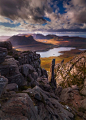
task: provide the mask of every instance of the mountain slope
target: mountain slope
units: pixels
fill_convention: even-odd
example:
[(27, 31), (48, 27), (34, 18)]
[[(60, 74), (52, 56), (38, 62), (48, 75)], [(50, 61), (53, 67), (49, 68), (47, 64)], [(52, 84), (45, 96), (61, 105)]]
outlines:
[(54, 45), (48, 44), (43, 43), (35, 41), (33, 37), (31, 35), (29, 36), (13, 36), (8, 39), (8, 42), (9, 40), (12, 44), (14, 48), (15, 46), (15, 49), (25, 50), (23, 51), (28, 50), (29, 50), (29, 49), (33, 51), (34, 50), (38, 51), (41, 50), (39, 51), (43, 50), (41, 51), (49, 49), (54, 47)]

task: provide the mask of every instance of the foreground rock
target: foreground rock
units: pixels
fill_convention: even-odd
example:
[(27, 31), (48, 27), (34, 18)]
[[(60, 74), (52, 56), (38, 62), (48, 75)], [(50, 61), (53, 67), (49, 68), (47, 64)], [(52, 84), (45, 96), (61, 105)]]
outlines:
[(22, 75), (19, 71), (19, 69), (17, 63), (17, 62), (14, 58), (10, 57), (11, 58), (6, 58), (4, 62), (0, 64), (0, 71), (1, 75), (6, 76), (4, 77), (8, 78), (8, 83), (15, 83), (20, 86), (24, 85), (25, 83), (24, 77)]
[(6, 41), (4, 42), (0, 42), (0, 47), (7, 48), (8, 50), (12, 50), (12, 45), (10, 41)]
[(39, 116), (41, 116), (41, 119), (43, 120), (47, 119), (45, 120), (64, 120), (64, 118), (68, 120), (72, 120), (74, 117), (74, 115), (68, 111), (63, 108), (65, 107), (61, 105), (58, 101), (58, 97), (56, 97), (52, 92), (51, 94), (48, 92), (43, 91), (40, 87), (37, 86), (32, 89), (28, 89), (22, 92), (28, 93), (31, 97), (32, 97), (35, 104), (35, 106), (38, 112)]
[[(0, 43), (1, 49), (0, 48), (1, 54), (0, 53), (1, 57), (4, 52), (6, 49), (6, 53), (3, 57), (3, 59), (0, 64), (0, 72), (2, 76), (0, 76), (0, 120), (74, 120), (75, 115), (79, 116), (82, 118), (79, 120), (85, 120), (86, 118), (86, 111), (85, 113), (86, 107), (85, 89), (86, 84), (85, 75), (85, 69), (81, 69), (84, 68), (86, 67), (84, 63), (85, 63), (86, 54), (84, 53), (81, 55), (76, 57), (65, 65), (62, 63), (55, 66), (56, 78), (55, 77), (57, 86), (48, 82), (48, 75), (46, 70), (41, 68), (40, 63), (40, 55), (35, 52), (28, 51), (24, 52), (19, 52), (11, 48), (11, 44), (10, 43), (6, 43), (7, 46), (5, 46), (5, 41), (4, 44)], [(11, 56), (7, 55), (7, 51), (8, 52)], [(65, 80), (64, 84), (61, 83)], [(84, 112), (83, 112), (79, 110), (84, 110)], [(63, 86), (58, 86), (59, 84)], [(65, 84), (67, 88), (63, 88), (65, 87)], [(80, 93), (85, 96), (80, 95)], [(77, 83), (81, 83), (80, 85)]]
[(7, 91), (18, 91), (18, 85), (15, 83), (10, 83), (12, 84), (8, 84), (5, 89)]
[[(17, 94), (13, 97), (7, 102), (6, 102), (2, 108), (1, 119), (4, 120), (2, 119), (6, 116), (10, 116), (8, 118), (13, 115), (14, 116), (16, 117), (13, 117), (17, 119), (16, 120), (20, 119), (21, 117), (21, 119), (24, 118), (26, 120), (27, 117), (27, 120), (41, 120), (37, 114), (37, 112), (31, 99), (28, 95), (29, 94), (22, 93), (18, 93), (20, 94)], [(19, 117), (16, 116), (21, 116)]]

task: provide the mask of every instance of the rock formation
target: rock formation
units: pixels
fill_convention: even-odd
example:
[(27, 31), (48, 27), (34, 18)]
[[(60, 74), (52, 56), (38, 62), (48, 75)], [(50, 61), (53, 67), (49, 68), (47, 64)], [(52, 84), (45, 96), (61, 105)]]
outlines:
[[(82, 99), (82, 98), (79, 94), (79, 89), (77, 85), (75, 87), (74, 85), (70, 87), (63, 89), (60, 85), (56, 88), (55, 84), (49, 84), (47, 71), (40, 66), (40, 55), (35, 52), (27, 51), (23, 52), (19, 52), (13, 49), (10, 42), (7, 42), (6, 46), (5, 45), (6, 42), (2, 42), (4, 43), (0, 43), (0, 51), (2, 59), (0, 63), (0, 111), (0, 120), (75, 120), (76, 112), (71, 106), (69, 108), (68, 102), (71, 102), (74, 106), (75, 101), (79, 100), (78, 104), (82, 104), (82, 109), (86, 109), (86, 98)], [(82, 64), (81, 61), (85, 60), (85, 53), (83, 53), (84, 57), (81, 54), (82, 58), (78, 60), (77, 65)], [(84, 85), (82, 88), (81, 93), (84, 94), (83, 89), (85, 89), (86, 84), (86, 80), (84, 80)], [(83, 120), (85, 120), (86, 116), (85, 111), (82, 116), (82, 112), (81, 114), (81, 118), (83, 116)], [(58, 69), (62, 70), (61, 64), (58, 65)], [(52, 83), (53, 83), (54, 75), (54, 71), (52, 74)], [(82, 77), (85, 78), (85, 74), (83, 71)], [(70, 71), (70, 69), (67, 64), (66, 66)], [(63, 71), (61, 71), (65, 73), (64, 76), (67, 72)], [(53, 64), (53, 70), (55, 64)], [(4, 51), (6, 53), (3, 55)], [(56, 82), (57, 84), (57, 80), (56, 78)], [(77, 100), (76, 96), (78, 96)], [(72, 70), (71, 73), (72, 75)]]
[(55, 79), (54, 69), (55, 63), (55, 59), (53, 59), (50, 67), (50, 71), (49, 78), (49, 82), (54, 86), (56, 86), (56, 83), (54, 77)]
[(66, 64), (62, 63), (55, 65), (55, 76), (57, 77), (55, 77), (57, 88), (55, 91), (55, 93), (59, 98), (61, 102), (62, 103), (66, 105), (69, 105), (67, 106), (65, 106), (69, 109), (70, 109), (69, 106), (72, 108), (75, 109), (76, 115), (77, 116), (79, 117), (75, 117), (76, 119), (74, 120), (85, 120), (86, 118), (86, 51), (85, 51), (83, 52), (79, 55), (74, 57), (72, 60), (67, 63)]
[[(72, 60), (65, 64), (62, 63), (55, 65), (55, 71), (56, 79), (55, 77), (57, 86), (64, 82), (64, 87), (71, 83), (72, 84), (76, 84), (74, 82), (74, 78), (77, 79), (81, 79), (82, 83), (84, 78), (85, 80), (86, 74), (86, 52), (84, 52), (79, 55), (74, 57)], [(79, 84), (78, 82), (77, 84)]]

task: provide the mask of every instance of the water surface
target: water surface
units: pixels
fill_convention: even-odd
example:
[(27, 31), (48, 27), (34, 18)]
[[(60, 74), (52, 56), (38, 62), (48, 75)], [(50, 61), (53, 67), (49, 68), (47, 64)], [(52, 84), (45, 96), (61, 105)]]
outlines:
[(77, 49), (73, 47), (57, 47), (59, 48), (54, 48), (47, 51), (41, 52), (35, 52), (39, 54), (40, 54), (42, 58), (45, 57), (55, 56), (59, 56), (63, 54), (64, 53), (58, 53), (61, 51), (69, 51), (73, 49)]

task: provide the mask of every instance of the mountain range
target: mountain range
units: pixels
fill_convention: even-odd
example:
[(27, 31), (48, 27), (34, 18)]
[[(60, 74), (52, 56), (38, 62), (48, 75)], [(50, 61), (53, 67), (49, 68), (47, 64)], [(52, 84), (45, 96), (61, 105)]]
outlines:
[(13, 47), (22, 51), (23, 50), (29, 50), (29, 49), (33, 51), (35, 50), (38, 51), (42, 51), (46, 49), (52, 48), (55, 46), (51, 44), (47, 44), (36, 41), (33, 37), (34, 36), (29, 35), (25, 35), (21, 36), (15, 35), (17, 36), (13, 36), (6, 40), (9, 41), (12, 43)]
[(18, 49), (22, 51), (24, 50), (25, 51), (31, 49), (29, 50), (35, 51), (33, 50), (40, 51), (44, 51), (48, 50), (52, 48), (59, 47), (75, 47), (79, 49), (86, 49), (86, 38), (76, 37), (63, 36), (49, 35), (43, 36), (45, 35), (39, 34), (21, 34), (13, 36), (6, 40), (10, 41), (15, 49)]

